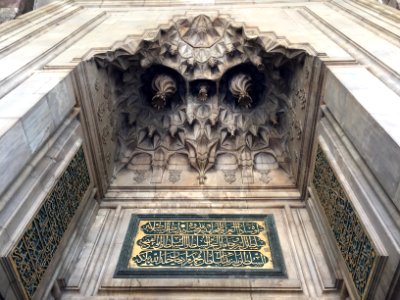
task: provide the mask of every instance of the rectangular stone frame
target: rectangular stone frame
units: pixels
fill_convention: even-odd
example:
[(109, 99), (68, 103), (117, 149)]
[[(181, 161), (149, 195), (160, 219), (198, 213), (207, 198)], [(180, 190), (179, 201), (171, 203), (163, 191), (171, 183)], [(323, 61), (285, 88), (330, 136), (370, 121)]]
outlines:
[[(341, 188), (353, 210), (356, 218), (360, 224), (365, 234), (368, 238), (376, 254), (371, 270), (367, 279), (366, 286), (361, 294), (352, 277), (352, 275), (340, 249), (332, 228), (329, 224), (324, 208), (323, 208), (315, 186), (314, 187), (315, 165), (313, 166), (314, 170), (311, 175), (310, 187), (310, 194), (313, 204), (312, 210), (316, 209), (316, 210), (319, 215), (318, 219), (313, 221), (318, 223), (321, 222), (324, 231), (328, 233), (327, 241), (322, 236), (323, 241), (328, 243), (335, 253), (335, 257), (339, 260), (339, 264), (346, 280), (347, 284), (350, 288), (350, 294), (358, 299), (373, 299), (374, 287), (377, 281), (388, 256), (383, 252), (381, 247), (372, 239), (370, 234), (359, 213), (353, 203), (348, 191), (345, 188), (338, 171), (332, 163), (329, 156), (327, 156), (325, 145), (323, 141), (320, 141), (315, 144), (314, 165), (317, 152), (321, 150), (324, 156)], [(311, 214), (315, 217), (315, 213)]]
[[(140, 214), (138, 215), (132, 215), (121, 251), (116, 270), (115, 269), (114, 278), (154, 277), (186, 277), (190, 276), (203, 277), (230, 277), (234, 276), (255, 277), (274, 277), (287, 278), (286, 270), (277, 232), (275, 226), (274, 218), (272, 214), (264, 215), (235, 215), (229, 214), (225, 215), (217, 214), (204, 215), (186, 214), (170, 215), (172, 214)], [(249, 220), (257, 218), (263, 218), (268, 229), (268, 236), (270, 244), (271, 252), (275, 265), (273, 269), (265, 270), (233, 270), (228, 268), (224, 268), (209, 270), (202, 268), (179, 269), (165, 268), (158, 270), (133, 270), (126, 267), (130, 258), (130, 254), (132, 249), (137, 226), (141, 218), (152, 219), (160, 219), (164, 218), (173, 219), (202, 219), (206, 220), (210, 218), (216, 219), (235, 218), (238, 220)]]

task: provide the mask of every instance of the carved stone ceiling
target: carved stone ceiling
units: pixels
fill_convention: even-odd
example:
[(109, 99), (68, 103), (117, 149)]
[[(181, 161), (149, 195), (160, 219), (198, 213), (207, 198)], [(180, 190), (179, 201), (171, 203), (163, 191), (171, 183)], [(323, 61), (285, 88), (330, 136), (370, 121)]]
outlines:
[(91, 106), (96, 112), (94, 122), (88, 134), (97, 134), (102, 158), (97, 163), (105, 168), (111, 187), (180, 187), (283, 188), (302, 188), (308, 169), (308, 158), (313, 138), (317, 103), (315, 95), (319, 66), (315, 59), (304, 50), (291, 48), (286, 41), (263, 36), (256, 31), (234, 23), (227, 17), (219, 16), (212, 19), (204, 14), (193, 17), (177, 18), (169, 25), (161, 28), (155, 34), (143, 39), (133, 47), (128, 44), (113, 51), (97, 55), (85, 63), (86, 72), (96, 79), (89, 87)]

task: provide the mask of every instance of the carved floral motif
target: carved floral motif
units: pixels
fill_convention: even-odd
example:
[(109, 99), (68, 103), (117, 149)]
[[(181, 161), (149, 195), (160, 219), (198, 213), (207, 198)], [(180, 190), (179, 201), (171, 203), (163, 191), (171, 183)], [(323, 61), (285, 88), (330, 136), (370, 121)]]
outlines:
[(179, 170), (170, 170), (169, 173), (169, 178), (168, 178), (170, 182), (175, 184), (176, 183), (180, 180), (181, 176), (181, 171)]
[(270, 174), (270, 170), (264, 170), (259, 173), (261, 173), (260, 180), (261, 181), (265, 184), (271, 183), (269, 182), (272, 180), (270, 176), (269, 176)]
[(199, 92), (197, 98), (200, 101), (204, 102), (206, 101), (208, 97), (207, 86), (204, 85), (200, 87)]
[(236, 171), (234, 170), (223, 170), (224, 176), (225, 181), (229, 183), (230, 184), (234, 183), (236, 180)]
[(137, 183), (143, 183), (146, 179), (146, 175), (147, 171), (145, 170), (135, 170), (133, 171), (134, 175), (133, 180)]
[(166, 104), (167, 98), (175, 94), (176, 90), (176, 86), (174, 80), (168, 76), (163, 74), (158, 76), (153, 80), (152, 84), (153, 92), (154, 90), (155, 94), (153, 97), (151, 102), (153, 107), (157, 109), (158, 110), (160, 110), (164, 108)]
[(304, 89), (300, 89), (296, 92), (295, 97), (296, 95), (296, 102), (299, 102), (300, 107), (303, 111), (305, 109), (306, 105), (307, 97), (306, 93)]
[(239, 74), (231, 80), (230, 85), (230, 90), (234, 97), (237, 98), (239, 105), (246, 108), (250, 108), (253, 101), (249, 93), (252, 84), (251, 82), (251, 78), (248, 76), (243, 74)]

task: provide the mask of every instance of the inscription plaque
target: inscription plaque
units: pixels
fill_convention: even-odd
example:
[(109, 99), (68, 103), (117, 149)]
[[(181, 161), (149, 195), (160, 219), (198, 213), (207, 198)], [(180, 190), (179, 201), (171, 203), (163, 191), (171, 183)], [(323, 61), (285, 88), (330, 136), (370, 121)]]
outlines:
[(281, 276), (285, 275), (280, 247), (272, 215), (249, 215), (243, 216), (223, 215), (133, 215), (126, 236), (115, 275), (115, 277), (157, 275), (183, 275), (200, 274), (205, 276), (242, 275), (250, 275), (261, 276), (270, 275)]
[(364, 299), (366, 296), (371, 285), (371, 281), (379, 263), (382, 262), (383, 257), (378, 252), (374, 244), (357, 213), (350, 199), (344, 189), (338, 177), (331, 166), (326, 155), (320, 146), (318, 146), (314, 173), (313, 182), (317, 197), (326, 216), (327, 222), (331, 229), (337, 244), (338, 249), (343, 257), (344, 261), (359, 295)]

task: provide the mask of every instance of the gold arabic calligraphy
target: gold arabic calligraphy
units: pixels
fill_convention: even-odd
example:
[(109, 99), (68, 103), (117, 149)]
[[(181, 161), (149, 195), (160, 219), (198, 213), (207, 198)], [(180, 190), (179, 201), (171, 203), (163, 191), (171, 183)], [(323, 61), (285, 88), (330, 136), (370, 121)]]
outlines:
[(138, 229), (133, 248), (129, 267), (134, 268), (184, 267), (216, 267), (255, 268), (272, 269), (273, 265), (268, 237), (263, 220), (251, 221), (209, 220), (167, 220), (141, 220), (138, 225)]

